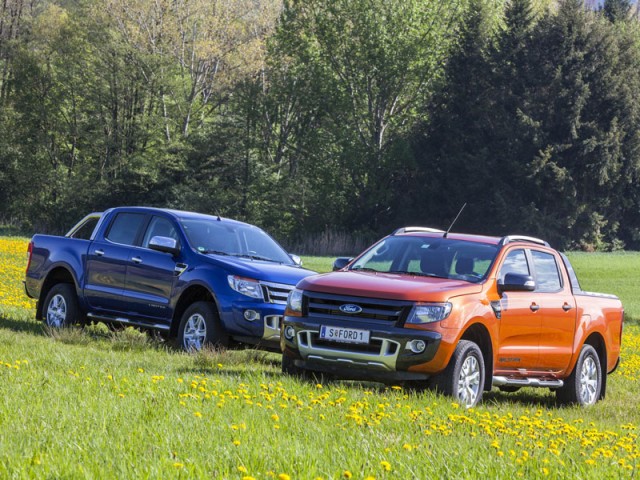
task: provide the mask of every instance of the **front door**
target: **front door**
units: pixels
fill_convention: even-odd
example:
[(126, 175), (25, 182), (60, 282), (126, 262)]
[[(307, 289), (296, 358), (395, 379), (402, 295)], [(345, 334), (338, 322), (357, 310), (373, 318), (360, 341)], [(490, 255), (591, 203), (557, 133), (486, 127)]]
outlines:
[[(500, 299), (500, 321), (496, 371), (511, 371), (521, 369), (534, 369), (537, 364), (539, 353), (539, 340), (542, 318), (538, 296), (531, 292), (505, 292)], [(531, 275), (531, 269), (524, 249), (514, 249), (507, 253), (500, 269), (498, 278), (502, 280), (507, 273), (515, 273), (523, 275)]]
[(170, 302), (179, 271), (175, 269), (181, 258), (175, 258), (170, 254), (149, 249), (149, 242), (155, 236), (162, 236), (176, 239), (182, 245), (177, 228), (170, 219), (159, 216), (153, 216), (142, 239), (141, 246), (131, 249), (128, 264), (124, 292), (128, 305), (129, 315), (149, 319), (160, 320), (163, 324), (171, 321), (172, 313)]

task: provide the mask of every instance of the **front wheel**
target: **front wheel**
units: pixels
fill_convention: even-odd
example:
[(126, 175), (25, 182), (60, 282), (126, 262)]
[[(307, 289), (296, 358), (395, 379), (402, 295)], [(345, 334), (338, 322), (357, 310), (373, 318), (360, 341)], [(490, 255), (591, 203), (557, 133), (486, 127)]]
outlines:
[(564, 386), (556, 390), (556, 396), (559, 401), (564, 404), (577, 404), (583, 406), (589, 406), (595, 404), (601, 397), (601, 391), (603, 387), (603, 375), (599, 357), (596, 351), (591, 345), (585, 344), (582, 347), (578, 360), (572, 373), (565, 381)]
[(73, 325), (79, 322), (80, 318), (80, 312), (75, 288), (71, 284), (61, 283), (53, 286), (46, 296), (44, 304), (44, 322), (48, 327), (55, 328), (61, 328)]
[(458, 344), (447, 367), (443, 372), (432, 378), (431, 385), (437, 390), (456, 399), (466, 408), (471, 408), (478, 404), (481, 399), (483, 391), (485, 379), (485, 367), (482, 353), (479, 347), (473, 342), (465, 340), (461, 340)]
[(214, 306), (211, 302), (200, 301), (194, 303), (188, 307), (181, 317), (181, 321), (178, 329), (177, 342), (178, 347), (186, 351), (201, 351), (205, 346), (222, 347), (228, 346), (228, 337), (220, 321), (216, 310)]

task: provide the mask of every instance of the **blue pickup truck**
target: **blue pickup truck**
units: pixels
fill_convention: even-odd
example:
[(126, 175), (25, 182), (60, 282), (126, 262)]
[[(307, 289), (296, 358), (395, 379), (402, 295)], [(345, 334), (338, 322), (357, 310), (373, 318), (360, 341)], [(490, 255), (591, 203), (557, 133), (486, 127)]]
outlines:
[(199, 350), (205, 345), (224, 346), (233, 341), (279, 350), (280, 324), (289, 293), (300, 279), (316, 273), (301, 267), (299, 258), (289, 254), (267, 234), (257, 227), (230, 219), (188, 212), (142, 207), (121, 207), (86, 216), (63, 237), (36, 234), (29, 243), (25, 288), (28, 296), (37, 299), (36, 317), (54, 328), (80, 323), (99, 321), (114, 325), (130, 325), (160, 332), (185, 350)]

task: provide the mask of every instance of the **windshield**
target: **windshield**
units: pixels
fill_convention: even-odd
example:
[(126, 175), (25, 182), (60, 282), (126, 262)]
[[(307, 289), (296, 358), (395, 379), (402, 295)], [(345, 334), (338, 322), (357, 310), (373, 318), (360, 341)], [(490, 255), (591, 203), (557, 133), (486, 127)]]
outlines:
[(201, 253), (207, 253), (234, 256), (294, 265), (293, 261), (285, 251), (272, 238), (259, 228), (251, 225), (231, 223), (214, 219), (181, 219), (181, 223), (184, 229), (190, 245), (195, 250)]
[(364, 253), (349, 269), (390, 273), (394, 273), (464, 280), (474, 283), (480, 282), (486, 275), (498, 251), (498, 246), (494, 245), (451, 239), (413, 236), (392, 236), (383, 240)]

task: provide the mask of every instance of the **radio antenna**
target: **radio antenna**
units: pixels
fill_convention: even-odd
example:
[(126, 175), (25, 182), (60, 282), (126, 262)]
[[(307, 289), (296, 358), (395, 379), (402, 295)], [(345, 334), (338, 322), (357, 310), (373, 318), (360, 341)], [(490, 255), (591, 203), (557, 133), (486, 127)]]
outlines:
[(467, 203), (465, 202), (452, 222), (449, 227), (446, 231), (443, 236), (443, 238), (446, 238), (453, 226), (456, 222), (464, 209), (466, 207)]

